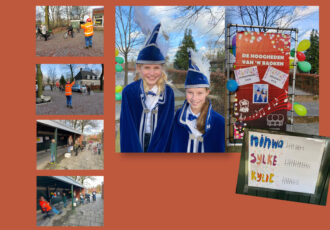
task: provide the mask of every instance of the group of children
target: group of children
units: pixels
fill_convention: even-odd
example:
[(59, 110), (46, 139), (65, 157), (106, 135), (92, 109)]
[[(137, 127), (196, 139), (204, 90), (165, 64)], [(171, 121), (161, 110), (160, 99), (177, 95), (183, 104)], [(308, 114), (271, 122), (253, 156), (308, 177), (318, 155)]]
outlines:
[(172, 89), (167, 83), (167, 77), (164, 71), (165, 56), (157, 41), (161, 24), (157, 24), (150, 34), (143, 49), (139, 52), (136, 63), (137, 70), (135, 81), (125, 87), (122, 93), (122, 98), (120, 122), (120, 140), (121, 152), (225, 152), (225, 118), (213, 110), (210, 100), (206, 97), (210, 94), (210, 65), (208, 61), (199, 54), (193, 50), (189, 48), (189, 68), (186, 75), (185, 86), (186, 99), (182, 107), (174, 115), (174, 94)]

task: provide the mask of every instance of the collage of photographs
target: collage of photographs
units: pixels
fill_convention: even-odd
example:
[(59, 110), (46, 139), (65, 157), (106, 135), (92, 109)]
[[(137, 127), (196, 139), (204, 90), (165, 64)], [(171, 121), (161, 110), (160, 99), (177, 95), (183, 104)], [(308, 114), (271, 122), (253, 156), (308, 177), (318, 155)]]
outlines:
[[(207, 159), (207, 153), (224, 155), (234, 153), (240, 154), (239, 170), (236, 186), (236, 196), (245, 195), (291, 201), (326, 206), (330, 172), (330, 137), (319, 136), (319, 6), (115, 6), (115, 45), (112, 53), (106, 54), (113, 57), (114, 66), (91, 63), (76, 64), (75, 57), (104, 57), (105, 33), (108, 25), (103, 22), (111, 11), (102, 6), (56, 6), (35, 6), (36, 57), (52, 57), (55, 64), (43, 63), (36, 64), (35, 90), (37, 155), (36, 170), (41, 170), (36, 179), (36, 226), (104, 226), (104, 209), (109, 209), (104, 204), (108, 191), (104, 189), (104, 158), (111, 154), (121, 154), (127, 158), (148, 156), (159, 153), (172, 154), (195, 154)], [(105, 116), (105, 94), (107, 100), (115, 103), (114, 127), (103, 128), (110, 116)], [(115, 85), (111, 85), (108, 80), (104, 81), (104, 67), (108, 76), (115, 74)], [(57, 63), (56, 57), (71, 57), (73, 62)], [(73, 176), (59, 176), (63, 170)], [(115, 131), (115, 138), (104, 137)], [(106, 146), (111, 143), (116, 147), (112, 150)], [(77, 175), (76, 170), (87, 172)], [(76, 120), (77, 115), (86, 119)], [(93, 171), (97, 176), (90, 176)], [(48, 119), (54, 115), (56, 119)]]

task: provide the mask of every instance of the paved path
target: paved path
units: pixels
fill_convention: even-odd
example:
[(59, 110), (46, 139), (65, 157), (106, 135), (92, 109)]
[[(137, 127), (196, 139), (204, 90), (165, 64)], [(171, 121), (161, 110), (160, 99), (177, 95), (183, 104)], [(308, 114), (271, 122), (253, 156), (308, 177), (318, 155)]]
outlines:
[(37, 168), (38, 169), (63, 170), (100, 170), (104, 169), (104, 154), (102, 150), (100, 155), (96, 154), (95, 154), (91, 151), (90, 151), (85, 148), (83, 151), (79, 152), (77, 156), (74, 155), (74, 152), (72, 152), (72, 156), (69, 158), (65, 158), (64, 156), (64, 152), (68, 152), (64, 149), (60, 150), (62, 154), (59, 155), (59, 150), (58, 153), (58, 163), (54, 165), (52, 165), (48, 164), (49, 160), (50, 153), (48, 151), (48, 157), (46, 158), (47, 162), (46, 164), (42, 163), (40, 158), (38, 155)]
[[(37, 169), (39, 170), (46, 169), (48, 164), (49, 164), (51, 156), (50, 149), (47, 149), (47, 152), (46, 150), (37, 152)], [(67, 148), (62, 146), (59, 146), (57, 149), (57, 156), (58, 160), (59, 160), (64, 157), (63, 155), (67, 152)]]
[(39, 56), (104, 56), (104, 31), (94, 31), (93, 40), (93, 47), (85, 50), (85, 40), (83, 32), (75, 33), (74, 38), (69, 37), (66, 39), (62, 38), (65, 31), (60, 31), (62, 32), (55, 33), (55, 37), (51, 39), (46, 41), (37, 39), (36, 42), (36, 55)]
[(51, 96), (52, 100), (50, 103), (36, 104), (36, 111), (37, 115), (60, 115), (58, 114), (67, 115), (103, 115), (104, 111), (103, 107), (104, 95), (103, 93), (94, 93), (94, 95), (86, 95), (79, 93), (73, 92), (72, 101), (73, 109), (67, 108), (66, 105), (66, 98), (64, 93), (57, 90), (53, 91), (44, 91), (43, 96)]
[(58, 215), (54, 215), (50, 218), (44, 219), (43, 214), (39, 213), (37, 215), (37, 226), (104, 226), (104, 202), (100, 194), (97, 194), (97, 199), (93, 202), (91, 196), (91, 202), (80, 205), (73, 210), (69, 202), (66, 208), (63, 207), (62, 203), (57, 205), (58, 210), (62, 211), (62, 213)]
[(91, 203), (85, 203), (84, 205), (80, 205), (73, 210), (68, 211), (64, 216), (60, 216), (60, 218), (57, 218), (52, 221), (52, 225), (50, 226), (103, 226), (104, 224), (104, 204), (103, 199), (102, 199), (100, 194), (97, 194), (97, 198), (95, 202), (91, 201)]

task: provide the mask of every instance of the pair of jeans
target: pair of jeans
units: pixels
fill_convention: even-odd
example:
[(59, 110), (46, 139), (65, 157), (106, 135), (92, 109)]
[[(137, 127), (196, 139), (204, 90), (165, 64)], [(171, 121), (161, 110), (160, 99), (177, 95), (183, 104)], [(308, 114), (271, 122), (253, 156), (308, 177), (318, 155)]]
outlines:
[(85, 36), (85, 43), (86, 47), (92, 47), (92, 39), (93, 35), (91, 36), (87, 36), (89, 37)]
[(72, 95), (68, 95), (67, 97), (66, 95), (67, 100), (67, 104), (68, 106), (72, 106)]
[(52, 207), (51, 211), (56, 214), (59, 214), (59, 211), (54, 207)]
[(55, 162), (55, 153), (51, 152), (51, 162)]

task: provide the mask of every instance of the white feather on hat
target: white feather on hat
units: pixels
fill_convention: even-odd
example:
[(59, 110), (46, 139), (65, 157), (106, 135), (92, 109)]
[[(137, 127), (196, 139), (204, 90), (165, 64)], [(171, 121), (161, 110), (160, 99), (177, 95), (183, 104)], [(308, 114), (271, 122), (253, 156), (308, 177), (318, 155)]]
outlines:
[(200, 72), (207, 77), (209, 84), (210, 82), (210, 64), (209, 60), (200, 53), (195, 51), (191, 48), (189, 48), (187, 49), (191, 56), (191, 63), (194, 67), (194, 65), (198, 67), (199, 71)]
[[(151, 34), (154, 28), (157, 24), (155, 24), (153, 19), (150, 16), (146, 15), (145, 11), (146, 11), (144, 6), (135, 6), (134, 9), (134, 20), (140, 28), (142, 32), (145, 36), (146, 37), (146, 41), (148, 41)], [(157, 45), (164, 57), (166, 57), (167, 54), (169, 49), (169, 37), (165, 31), (163, 26), (160, 26), (160, 31), (158, 35), (156, 43)]]

